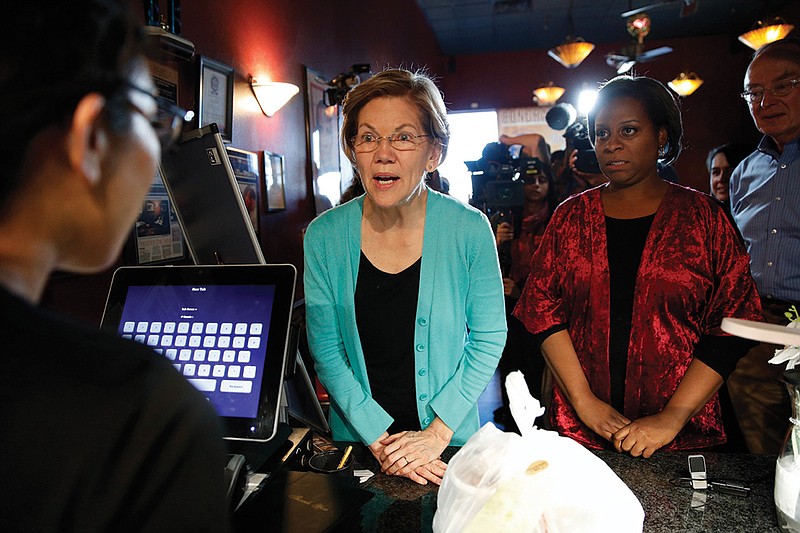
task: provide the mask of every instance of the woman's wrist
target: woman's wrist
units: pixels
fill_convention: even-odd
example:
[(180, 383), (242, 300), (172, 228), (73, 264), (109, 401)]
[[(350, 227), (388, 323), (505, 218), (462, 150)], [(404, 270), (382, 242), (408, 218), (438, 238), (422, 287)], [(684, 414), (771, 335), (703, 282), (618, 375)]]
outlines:
[(574, 393), (568, 397), (568, 400), (577, 413), (585, 409), (589, 409), (595, 402), (600, 401), (587, 386), (587, 390), (578, 393)]
[(666, 423), (670, 425), (678, 432), (688, 423), (692, 416), (692, 412), (687, 409), (682, 409), (673, 407), (668, 403), (659, 415)]
[(389, 436), (388, 432), (385, 432), (380, 436), (372, 443), (367, 446), (373, 454), (379, 454), (385, 446), (381, 442)]
[(431, 432), (445, 447), (448, 446), (454, 433), (439, 417), (436, 417), (430, 425), (424, 430)]

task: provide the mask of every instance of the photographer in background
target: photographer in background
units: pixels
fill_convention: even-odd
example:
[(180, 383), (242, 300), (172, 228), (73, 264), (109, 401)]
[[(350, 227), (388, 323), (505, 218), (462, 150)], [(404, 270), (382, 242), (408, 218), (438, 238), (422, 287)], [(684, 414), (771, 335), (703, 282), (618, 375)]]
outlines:
[[(535, 151), (536, 157), (531, 157), (526, 164), (520, 164), (519, 180), (524, 184), (524, 202), (520, 212), (521, 222), (515, 236), (513, 221), (499, 220), (493, 225), (496, 229), (496, 239), (502, 270), (508, 329), (506, 344), (498, 367), (501, 373), (503, 406), (494, 412), (495, 421), (503, 425), (506, 430), (513, 431), (517, 429), (510, 414), (508, 398), (504, 386), (505, 378), (511, 371), (520, 370), (524, 374), (531, 394), (538, 399), (542, 398), (541, 386), (544, 367), (544, 361), (536, 346), (532, 335), (527, 331), (522, 323), (511, 315), (530, 271), (531, 258), (539, 243), (545, 228), (556, 205), (556, 191), (550, 166), (542, 163), (538, 156), (549, 161), (549, 151), (543, 138), (538, 133), (513, 138), (501, 136), (500, 140), (504, 143), (524, 141), (520, 159)], [(538, 160), (539, 165), (529, 163), (534, 159)]]
[(555, 130), (565, 130), (563, 135), (566, 145), (563, 156), (559, 155), (564, 161), (561, 171), (554, 174), (555, 192), (558, 203), (573, 195), (606, 182), (607, 178), (601, 172), (597, 162), (597, 158), (590, 140), (584, 118), (579, 118), (576, 109), (569, 103), (555, 105), (546, 113), (546, 121), (549, 127)]

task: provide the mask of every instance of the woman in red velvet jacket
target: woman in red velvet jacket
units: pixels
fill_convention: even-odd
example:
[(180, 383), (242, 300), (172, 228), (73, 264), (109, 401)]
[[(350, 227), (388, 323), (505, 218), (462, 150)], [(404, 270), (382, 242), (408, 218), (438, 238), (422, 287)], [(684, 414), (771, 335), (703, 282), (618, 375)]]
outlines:
[(589, 115), (589, 130), (601, 168), (609, 182), (569, 199), (558, 207), (532, 260), (531, 273), (515, 313), (540, 340), (543, 355), (556, 380), (549, 417), (553, 428), (591, 448), (614, 447), (617, 451), (649, 457), (658, 449), (698, 449), (726, 442), (716, 392), (751, 343), (724, 334), (719, 328), (723, 316), (759, 320), (759, 302), (743, 243), (725, 213), (710, 196), (659, 179), (656, 165), (673, 163), (679, 153), (682, 134), (680, 112), (673, 96), (662, 84), (650, 78), (621, 76), (610, 81), (600, 90), (595, 108)]

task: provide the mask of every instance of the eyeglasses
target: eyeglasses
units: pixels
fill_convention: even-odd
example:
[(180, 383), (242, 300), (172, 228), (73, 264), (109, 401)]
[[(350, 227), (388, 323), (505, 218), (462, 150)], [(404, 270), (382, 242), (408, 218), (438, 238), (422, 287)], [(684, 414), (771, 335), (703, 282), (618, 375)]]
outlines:
[(763, 98), (768, 90), (776, 97), (784, 97), (791, 93), (795, 86), (800, 83), (800, 79), (791, 79), (778, 82), (772, 88), (757, 88), (745, 91), (739, 95), (750, 104), (763, 102)]
[(161, 144), (162, 152), (171, 147), (180, 136), (185, 122), (191, 120), (195, 114), (191, 111), (187, 111), (155, 95), (149, 91), (141, 88), (131, 83), (126, 83), (126, 87), (149, 96), (155, 100), (157, 105), (157, 111), (154, 117), (144, 111), (132, 102), (128, 101), (128, 104), (136, 111), (149, 120), (158, 137)]
[(421, 142), (416, 142), (417, 138), (431, 137), (427, 134), (417, 135), (407, 132), (396, 132), (386, 136), (380, 136), (370, 133), (366, 133), (352, 137), (351, 141), (354, 145), (356, 152), (363, 153), (368, 153), (377, 150), (381, 140), (386, 139), (392, 148), (399, 151), (410, 151), (416, 149)]

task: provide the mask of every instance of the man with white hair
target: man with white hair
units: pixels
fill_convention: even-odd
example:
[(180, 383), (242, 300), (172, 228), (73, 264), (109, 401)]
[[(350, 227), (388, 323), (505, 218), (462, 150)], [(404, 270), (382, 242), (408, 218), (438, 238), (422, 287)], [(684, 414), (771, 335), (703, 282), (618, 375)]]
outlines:
[[(786, 312), (800, 301), (800, 86), (800, 41), (792, 38), (767, 44), (756, 52), (746, 72), (742, 96), (747, 103), (756, 126), (764, 135), (756, 151), (743, 160), (733, 172), (730, 182), (730, 193), (732, 214), (746, 242), (751, 259), (751, 271), (761, 297), (765, 320), (772, 323), (787, 324)], [(790, 404), (785, 387), (780, 381), (784, 366), (767, 363), (778, 346), (762, 343), (754, 348), (741, 360), (728, 382), (732, 402), (748, 447), (752, 453), (778, 453), (789, 422)]]

